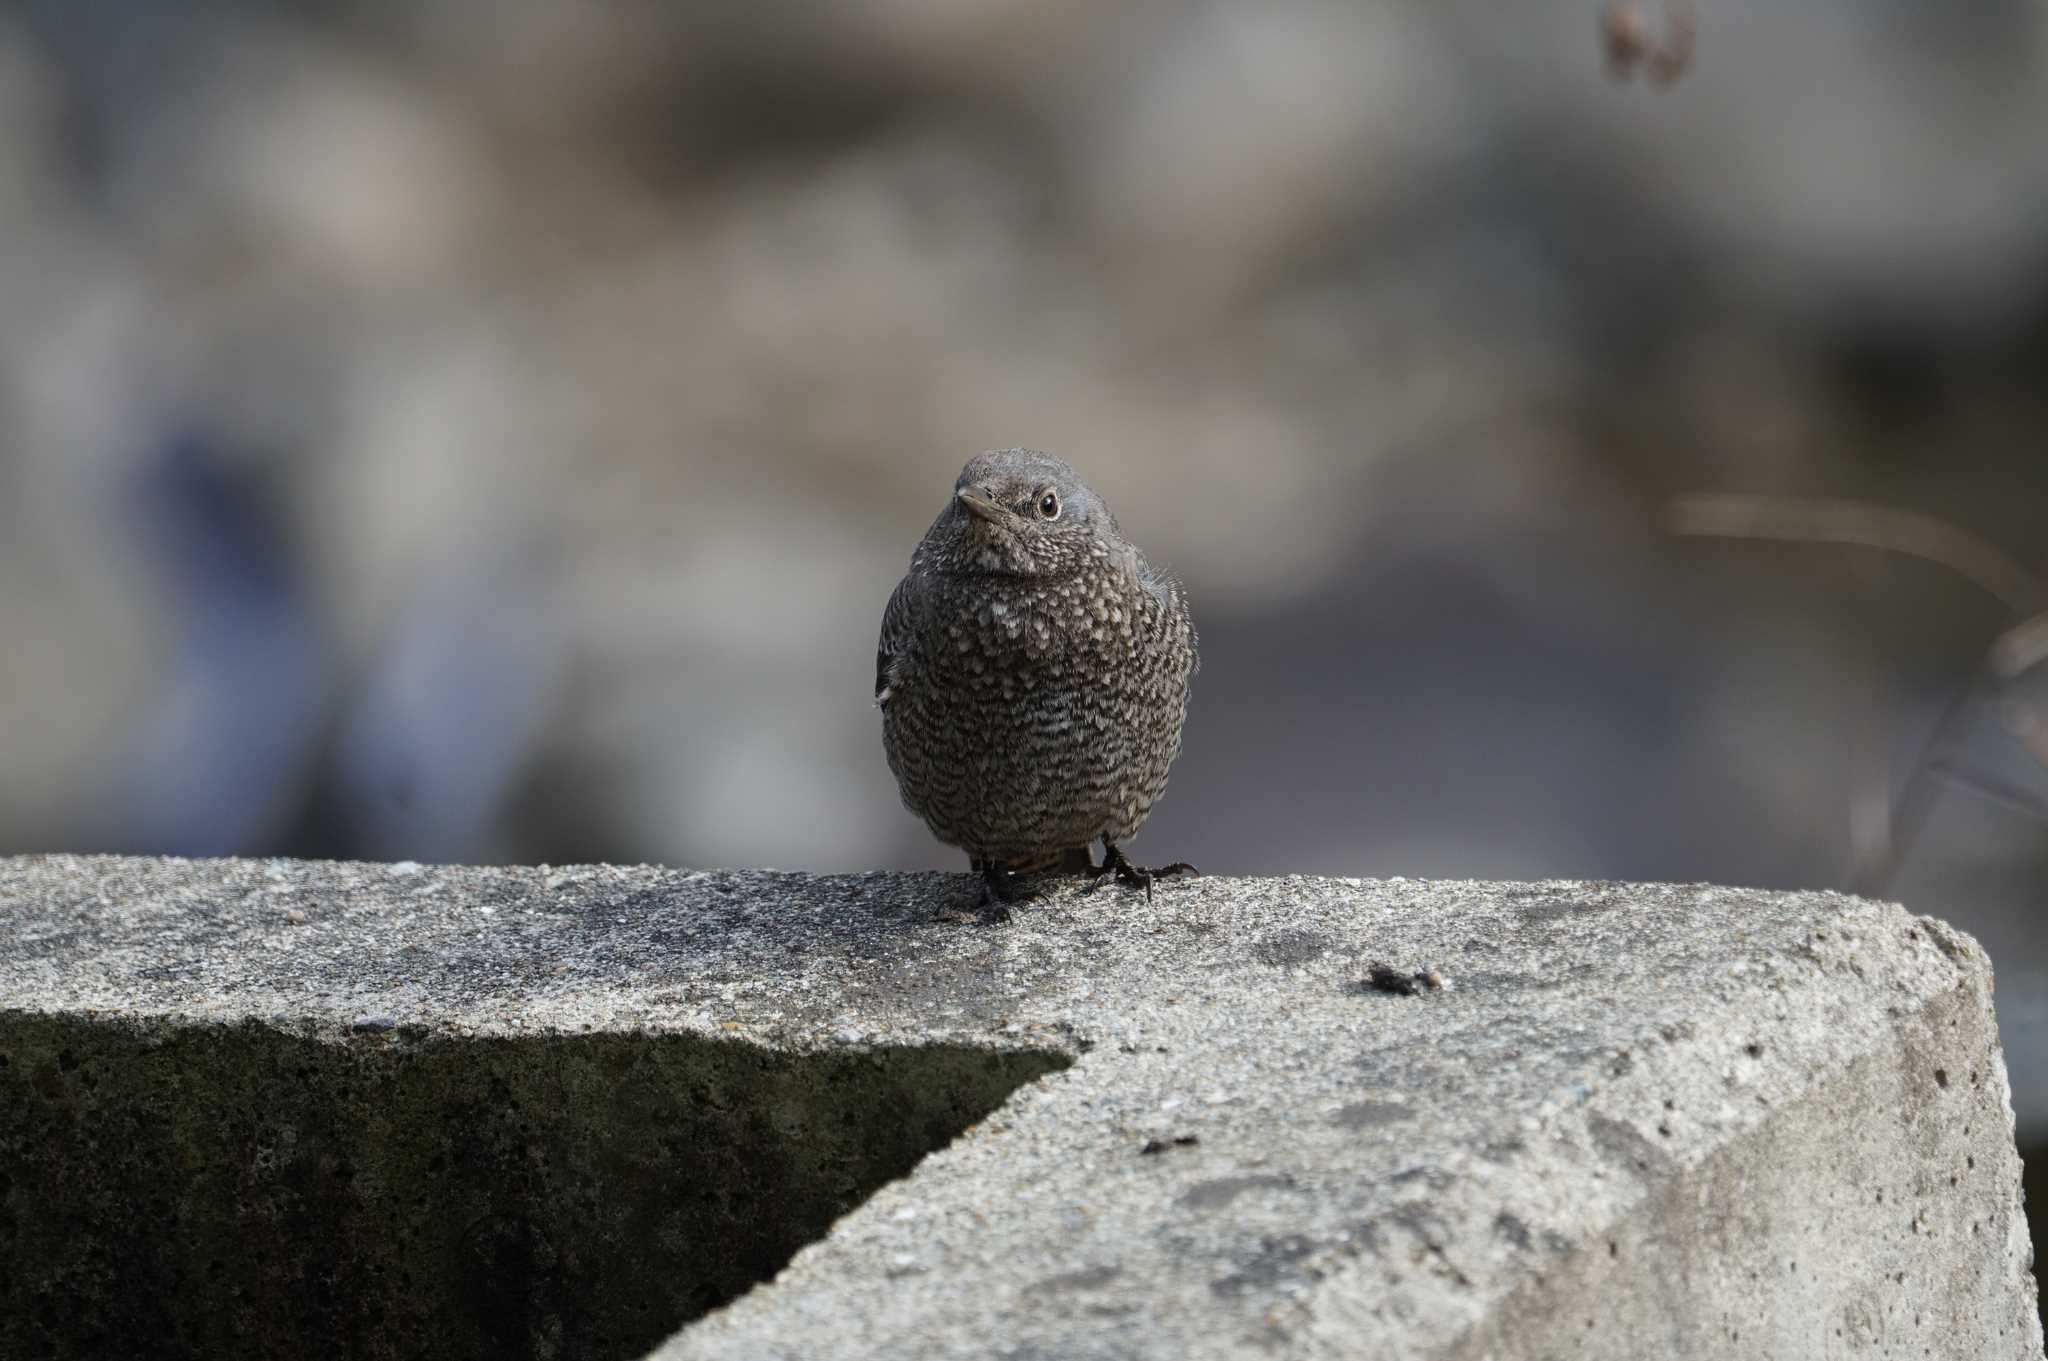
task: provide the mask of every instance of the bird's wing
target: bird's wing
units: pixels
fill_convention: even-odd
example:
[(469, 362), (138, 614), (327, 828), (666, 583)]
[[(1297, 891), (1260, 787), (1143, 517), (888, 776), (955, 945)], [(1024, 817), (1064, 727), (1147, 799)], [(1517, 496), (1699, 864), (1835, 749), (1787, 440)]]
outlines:
[[(1165, 570), (1154, 567), (1140, 558), (1137, 564), (1138, 578), (1141, 585), (1164, 609), (1168, 617), (1182, 622), (1186, 625), (1190, 647), (1196, 644), (1197, 636), (1190, 613), (1185, 590), (1178, 578)], [(1193, 663), (1193, 670), (1198, 671), (1201, 664), (1197, 650)]]
[(1180, 608), (1181, 587), (1178, 579), (1169, 572), (1153, 567), (1141, 557), (1136, 560), (1136, 571), (1140, 585), (1170, 612)]
[(876, 664), (875, 696), (877, 704), (885, 703), (890, 696), (893, 677), (892, 666), (909, 648), (921, 595), (916, 575), (907, 575), (895, 588), (885, 608), (878, 645)]

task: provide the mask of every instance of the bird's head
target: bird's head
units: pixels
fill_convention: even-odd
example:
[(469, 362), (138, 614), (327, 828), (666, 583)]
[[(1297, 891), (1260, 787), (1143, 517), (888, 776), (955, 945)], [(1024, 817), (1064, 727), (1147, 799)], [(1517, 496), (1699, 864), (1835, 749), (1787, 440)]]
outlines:
[(953, 499), (932, 530), (946, 541), (948, 565), (957, 571), (1050, 576), (1079, 565), (1095, 546), (1118, 541), (1116, 523), (1105, 505), (1064, 461), (1033, 450), (1013, 449), (979, 454), (967, 463), (956, 483)]

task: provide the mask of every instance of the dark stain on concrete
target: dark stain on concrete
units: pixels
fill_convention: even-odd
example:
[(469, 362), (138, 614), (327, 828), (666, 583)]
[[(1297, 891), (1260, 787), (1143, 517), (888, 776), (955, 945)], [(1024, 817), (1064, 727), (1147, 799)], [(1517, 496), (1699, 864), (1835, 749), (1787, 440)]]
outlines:
[(1058, 1294), (1099, 1289), (1111, 1283), (1122, 1274), (1121, 1268), (1113, 1265), (1100, 1265), (1042, 1278), (1025, 1289), (1026, 1294)]
[(1293, 1179), (1285, 1175), (1271, 1174), (1257, 1174), (1213, 1179), (1198, 1183), (1179, 1196), (1179, 1203), (1185, 1207), (1198, 1210), (1212, 1210), (1226, 1207), (1241, 1195), (1249, 1191), (1272, 1187), (1293, 1188)]
[(1272, 966), (1291, 966), (1309, 963), (1325, 955), (1331, 947), (1330, 938), (1322, 933), (1305, 929), (1291, 928), (1270, 932), (1251, 945), (1251, 955), (1260, 963)]
[(1379, 1128), (1414, 1118), (1415, 1112), (1412, 1107), (1400, 1103), (1388, 1102), (1366, 1101), (1346, 1105), (1331, 1117), (1331, 1123), (1350, 1129)]

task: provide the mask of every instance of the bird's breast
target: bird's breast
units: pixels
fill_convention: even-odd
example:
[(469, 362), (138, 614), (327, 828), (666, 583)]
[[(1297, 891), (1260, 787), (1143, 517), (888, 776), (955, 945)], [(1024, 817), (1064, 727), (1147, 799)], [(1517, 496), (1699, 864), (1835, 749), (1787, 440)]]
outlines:
[(1053, 663), (1091, 659), (1107, 665), (1131, 650), (1137, 640), (1143, 601), (1120, 589), (1106, 575), (1053, 578), (993, 578), (983, 589), (959, 592), (945, 613), (939, 652), (967, 663), (977, 659), (985, 666)]

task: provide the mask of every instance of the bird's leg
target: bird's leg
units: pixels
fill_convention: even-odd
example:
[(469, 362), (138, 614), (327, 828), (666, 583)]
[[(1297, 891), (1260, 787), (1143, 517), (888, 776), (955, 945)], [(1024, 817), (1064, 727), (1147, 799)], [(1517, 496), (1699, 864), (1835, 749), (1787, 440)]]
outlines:
[(1143, 887), (1146, 893), (1147, 901), (1151, 902), (1153, 882), (1156, 877), (1178, 874), (1197, 874), (1195, 867), (1185, 862), (1178, 862), (1155, 869), (1146, 869), (1132, 865), (1119, 848), (1105, 839), (1105, 856), (1102, 864), (1090, 870), (1091, 883), (1082, 890), (1084, 894), (1093, 892), (1105, 878), (1113, 873), (1118, 881), (1128, 887)]
[(1018, 876), (1010, 872), (1000, 860), (988, 860), (981, 864), (983, 887), (977, 908), (989, 922), (1007, 922), (1011, 916), (1009, 905), (1020, 897), (1016, 884)]
[(1001, 860), (986, 860), (979, 865), (983, 879), (983, 895), (979, 904), (983, 907), (1003, 907), (1017, 900), (1019, 895), (1015, 885), (1017, 876), (1011, 873)]
[(973, 909), (943, 908), (935, 914), (935, 920), (963, 924), (1007, 921), (1010, 917), (1008, 904), (1017, 901), (1016, 876), (1010, 873), (1001, 861), (970, 857), (970, 872), (980, 877), (980, 891)]

